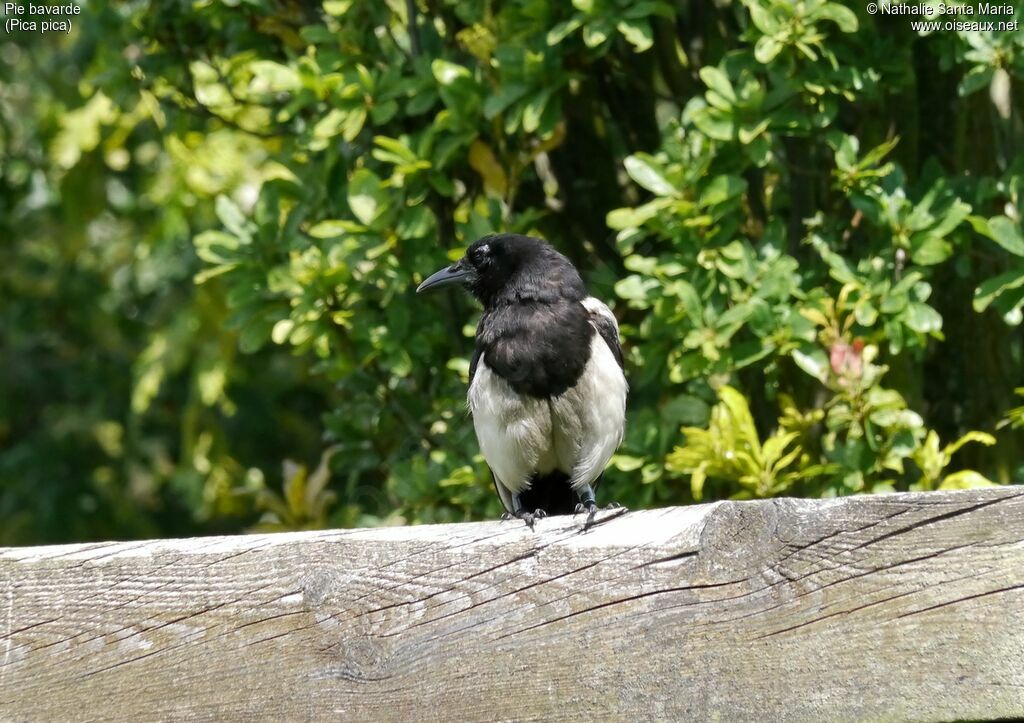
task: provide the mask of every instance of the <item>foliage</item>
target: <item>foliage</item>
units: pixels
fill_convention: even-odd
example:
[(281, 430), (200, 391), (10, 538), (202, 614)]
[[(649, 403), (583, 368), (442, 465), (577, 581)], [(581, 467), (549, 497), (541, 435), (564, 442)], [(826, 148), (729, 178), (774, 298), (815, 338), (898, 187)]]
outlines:
[(737, 495), (831, 495), (1019, 481), (1022, 438), (1011, 391), (1021, 385), (1024, 251), (1020, 209), (1024, 31), (916, 33), (905, 17), (872, 16), (854, 2), (747, 0), (708, 5), (600, 0), (322, 2), (136, 0), (88, 5), (70, 36), (7, 36), (0, 48), (0, 224), (8, 243), (0, 247), (0, 543), (454, 520), (494, 516), (499, 509), (465, 411), (464, 396), (476, 309), (460, 294), (414, 299), (414, 285), (487, 231), (512, 230), (546, 236), (579, 264), (595, 293), (612, 301), (623, 330), (631, 388), (628, 436), (606, 475), (602, 495), (634, 507)]
[(787, 429), (784, 420), (779, 420), (779, 429), (763, 443), (759, 439), (747, 402), (739, 391), (725, 385), (718, 390), (721, 402), (712, 408), (709, 429), (689, 427), (682, 430), (686, 437), (685, 446), (677, 448), (667, 456), (666, 467), (669, 472), (690, 474), (693, 498), (702, 499), (704, 483), (709, 476), (737, 483), (743, 489), (733, 498), (768, 497), (790, 491), (802, 479), (810, 480), (828, 471), (824, 466), (809, 464), (809, 457), (798, 440), (801, 436), (800, 429)]

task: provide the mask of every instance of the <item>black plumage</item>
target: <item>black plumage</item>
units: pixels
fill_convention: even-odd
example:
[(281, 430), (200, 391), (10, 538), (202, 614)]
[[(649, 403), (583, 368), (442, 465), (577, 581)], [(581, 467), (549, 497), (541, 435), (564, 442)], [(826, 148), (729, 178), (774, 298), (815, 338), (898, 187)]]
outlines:
[(594, 491), (608, 458), (622, 439), (626, 387), (616, 319), (604, 304), (590, 296), (577, 270), (567, 258), (541, 239), (511, 234), (487, 236), (473, 243), (459, 262), (430, 276), (418, 290), (459, 282), (484, 305), (470, 368), (470, 405), (482, 450), (494, 475), (495, 486), (508, 512), (533, 524), (534, 517), (587, 509), (589, 526), (596, 510)]

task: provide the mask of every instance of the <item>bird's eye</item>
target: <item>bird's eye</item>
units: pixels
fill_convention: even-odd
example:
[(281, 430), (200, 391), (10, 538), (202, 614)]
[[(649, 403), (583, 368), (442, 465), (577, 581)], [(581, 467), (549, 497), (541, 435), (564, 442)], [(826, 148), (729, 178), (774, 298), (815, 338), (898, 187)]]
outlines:
[(475, 249), (472, 255), (472, 261), (478, 264), (484, 261), (490, 255), (490, 248), (488, 244), (484, 244)]

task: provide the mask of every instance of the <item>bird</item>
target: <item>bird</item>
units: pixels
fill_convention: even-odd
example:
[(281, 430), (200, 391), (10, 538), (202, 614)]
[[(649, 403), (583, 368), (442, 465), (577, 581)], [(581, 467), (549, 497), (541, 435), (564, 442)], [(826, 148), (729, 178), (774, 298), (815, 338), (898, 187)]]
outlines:
[(492, 474), (495, 488), (505, 510), (504, 519), (520, 518), (532, 531), (536, 520), (552, 514), (588, 513), (582, 531), (591, 529), (598, 509), (595, 492), (606, 466), (624, 437), (627, 389), (618, 323), (607, 305), (589, 294), (579, 272), (569, 259), (543, 239), (524, 235), (504, 233), (487, 235), (471, 243), (459, 261), (430, 275), (417, 287), (417, 293), (452, 285), (461, 285), (483, 305), (469, 369), (468, 405), (481, 451)]

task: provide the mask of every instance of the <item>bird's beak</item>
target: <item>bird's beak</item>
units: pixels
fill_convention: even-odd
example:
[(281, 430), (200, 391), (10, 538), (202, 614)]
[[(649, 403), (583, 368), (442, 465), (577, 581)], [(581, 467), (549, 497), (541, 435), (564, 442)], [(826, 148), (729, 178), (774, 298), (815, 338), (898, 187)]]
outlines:
[(449, 285), (463, 281), (472, 275), (473, 271), (463, 260), (457, 263), (436, 272), (424, 280), (417, 288), (416, 292), (421, 293), (433, 288)]

